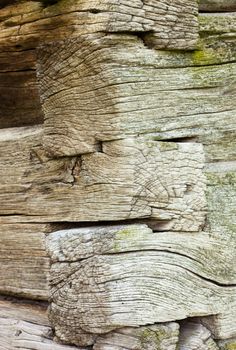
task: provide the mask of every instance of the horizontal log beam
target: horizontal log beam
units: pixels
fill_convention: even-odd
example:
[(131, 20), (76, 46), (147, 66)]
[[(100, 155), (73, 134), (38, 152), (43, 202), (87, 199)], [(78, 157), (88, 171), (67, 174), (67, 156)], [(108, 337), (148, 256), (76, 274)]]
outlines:
[(0, 301), (0, 348), (6, 350), (14, 350), (19, 349), (25, 350), (29, 349), (46, 350), (80, 350), (76, 347), (63, 345), (53, 341), (53, 333), (48, 320), (45, 306), (42, 306), (38, 304), (29, 303), (29, 304), (11, 302), (9, 301)]
[[(206, 145), (206, 151), (207, 161), (218, 161), (222, 159), (228, 160), (229, 148), (233, 153), (234, 145), (227, 137), (235, 126), (235, 102), (232, 76), (236, 70), (236, 63), (215, 64), (222, 54), (215, 59), (214, 46), (209, 42), (205, 44), (208, 48), (206, 55), (200, 50), (186, 56), (151, 50), (144, 46), (140, 39), (132, 36), (100, 36), (72, 39), (63, 43), (55, 43), (39, 50), (39, 68), (38, 72), (41, 96), (45, 115), (44, 134), (44, 147), (55, 156), (75, 155), (95, 151), (98, 143), (143, 134), (158, 140), (194, 138)], [(229, 146), (224, 154), (222, 146), (219, 157), (216, 151), (221, 148), (215, 133)], [(213, 57), (207, 63), (206, 56)], [(224, 45), (218, 50), (222, 52)], [(56, 67), (52, 62), (57, 62)]]
[(46, 253), (45, 248), (45, 237), (46, 233), (52, 231), (52, 227), (50, 225), (30, 224), (1, 224), (0, 229), (0, 280), (2, 281), (0, 287), (0, 293), (5, 294), (12, 294), (34, 299), (48, 299), (48, 275), (50, 264), (49, 258)]
[[(236, 272), (232, 263), (236, 248), (230, 234), (219, 235), (205, 232), (193, 234), (189, 233), (154, 232), (144, 225), (128, 225), (117, 227), (102, 227), (78, 229), (55, 232), (48, 236), (47, 245), (52, 262), (50, 274), (51, 298), (50, 318), (55, 328), (57, 336), (63, 340), (71, 339), (74, 343), (80, 345), (91, 344), (93, 339), (92, 334), (102, 334), (121, 327), (132, 327), (159, 322), (166, 322), (199, 316), (210, 316), (209, 321), (204, 317), (205, 323), (210, 325), (215, 334), (220, 338), (230, 338), (236, 334), (234, 323), (236, 312)], [(218, 315), (213, 320), (212, 315)]]
[(0, 20), (0, 47), (9, 46), (9, 44), (24, 48), (30, 48), (35, 47), (42, 40), (55, 40), (55, 37), (59, 39), (71, 36), (78, 36), (91, 33), (100, 32), (139, 32), (144, 33), (154, 32), (151, 36), (154, 47), (159, 48), (161, 47), (173, 49), (193, 49), (197, 43), (198, 35), (198, 24), (197, 20), (198, 10), (197, 0), (173, 0), (170, 7), (167, 0), (163, 0), (159, 5), (151, 0), (139, 1), (141, 0), (133, 0), (131, 4), (129, 0), (122, 1), (122, 3), (115, 3), (111, 0), (95, 0), (89, 1), (85, 0), (79, 1), (69, 0), (65, 2), (58, 1), (55, 5), (47, 7), (43, 9), (41, 2), (25, 1), (1, 9)]
[[(105, 221), (148, 218), (163, 222), (167, 228), (173, 230), (196, 231), (204, 224), (206, 211), (205, 188), (205, 178), (202, 171), (204, 164), (203, 150), (200, 144), (190, 143), (171, 143), (148, 141), (143, 138), (120, 140), (104, 143), (100, 151), (78, 157), (67, 157), (56, 159), (49, 158), (41, 145), (42, 137), (42, 130), (40, 127), (8, 129), (0, 131), (0, 154), (1, 174), (0, 194), (1, 204), (0, 215), (23, 215), (25, 221), (49, 222), (68, 221), (78, 222), (89, 221)], [(9, 157), (11, 153), (15, 158)]]

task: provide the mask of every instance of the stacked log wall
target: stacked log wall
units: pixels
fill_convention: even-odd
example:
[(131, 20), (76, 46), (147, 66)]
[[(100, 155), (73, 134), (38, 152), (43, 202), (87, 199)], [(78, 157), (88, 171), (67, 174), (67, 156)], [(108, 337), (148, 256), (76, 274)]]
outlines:
[(163, 1), (61, 0), (53, 3), (45, 1), (5, 1), (0, 10), (0, 233), (0, 349), (65, 350), (84, 349), (105, 350), (232, 350), (236, 345), (236, 278), (235, 263), (236, 241), (236, 171), (236, 98), (235, 94), (236, 72), (236, 1), (208, 0), (185, 0)]

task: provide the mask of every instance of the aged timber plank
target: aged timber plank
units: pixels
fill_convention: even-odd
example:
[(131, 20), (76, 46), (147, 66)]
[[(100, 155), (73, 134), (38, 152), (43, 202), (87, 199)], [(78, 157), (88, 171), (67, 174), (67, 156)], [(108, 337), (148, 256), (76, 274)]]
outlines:
[[(63, 43), (55, 43), (39, 50), (39, 66), (38, 71), (41, 94), (45, 116), (44, 133), (44, 146), (55, 156), (72, 155), (94, 151), (99, 142), (123, 138), (133, 135), (144, 134), (155, 139), (164, 139), (197, 137), (200, 142), (217, 144), (217, 135), (224, 135), (235, 128), (235, 85), (236, 63), (202, 65), (206, 60), (200, 60), (201, 50), (197, 51), (186, 58), (188, 63), (178, 63), (177, 57), (181, 60), (182, 55), (170, 58), (170, 54), (160, 51), (151, 50), (144, 46), (143, 42), (131, 36), (106, 36), (98, 35), (92, 37), (72, 39)], [(212, 159), (212, 154), (207, 151), (207, 160), (218, 160), (217, 157)], [(208, 50), (214, 51), (209, 45)]]
[[(235, 246), (236, 220), (235, 210), (236, 204), (236, 164), (234, 160), (230, 162), (220, 162), (209, 164), (206, 166), (205, 170), (208, 181), (207, 191), (208, 213), (207, 223), (205, 229), (210, 231), (215, 239), (225, 240), (226, 247), (230, 245)], [(202, 323), (206, 325), (216, 339), (222, 338), (226, 339), (231, 337), (235, 326), (235, 314), (229, 306), (224, 313), (202, 319)], [(225, 256), (222, 261), (217, 262), (216, 266), (221, 266), (222, 270), (221, 271), (225, 270), (226, 275), (230, 271), (235, 264), (235, 253), (226, 258), (226, 254), (225, 245), (220, 244), (219, 248)], [(229, 264), (224, 262), (228, 260)]]
[(1, 106), (0, 113), (0, 128), (21, 126), (38, 124), (43, 122), (43, 116), (38, 89), (38, 86), (36, 78), (36, 57), (35, 50), (10, 51), (10, 47), (7, 51), (0, 51), (0, 102)]
[(176, 350), (178, 341), (179, 329), (179, 325), (173, 322), (171, 323), (167, 323), (162, 325), (158, 324), (136, 328), (127, 327), (119, 330), (102, 335), (97, 338), (95, 343), (92, 350), (144, 350), (148, 349), (153, 350), (157, 349), (160, 350)]
[[(57, 159), (49, 159), (41, 145), (42, 132), (41, 127), (4, 129), (0, 131), (0, 146), (1, 182), (0, 187), (1, 215), (23, 215), (25, 221), (37, 221), (37, 222), (118, 220), (140, 218), (151, 218), (164, 223), (167, 230), (197, 231), (204, 225), (206, 212), (205, 189), (205, 178), (203, 174), (204, 158), (202, 145), (193, 143), (168, 143), (145, 140), (141, 137), (103, 143), (101, 151), (76, 157), (64, 157)], [(9, 154), (15, 155), (9, 158)]]
[(30, 349), (35, 350), (74, 350), (78, 349), (77, 347), (62, 345), (53, 341), (53, 332), (49, 324), (47, 317), (46, 307), (38, 304), (37, 305), (32, 303), (28, 304), (24, 303), (18, 303), (7, 301), (0, 301), (0, 349), (11, 350), (19, 349), (24, 350)]
[(51, 231), (50, 225), (30, 224), (1, 224), (0, 229), (0, 292), (4, 294), (12, 294), (19, 295), (24, 297), (42, 299), (48, 299), (48, 275), (50, 262), (45, 250), (45, 233)]
[(129, 326), (133, 327), (158, 322), (166, 322), (183, 319), (189, 317), (218, 315), (219, 324), (214, 326), (218, 333), (218, 338), (228, 338), (236, 335), (236, 330), (234, 322), (236, 312), (236, 270), (231, 270), (236, 248), (233, 240), (229, 241), (227, 234), (223, 237), (208, 232), (192, 233), (154, 232), (145, 225), (127, 225), (125, 226), (88, 228), (62, 231), (53, 233), (48, 237), (47, 244), (52, 263), (50, 275), (51, 295), (52, 299), (50, 317), (59, 338), (63, 340), (71, 339), (75, 344), (83, 345), (90, 344), (93, 339), (91, 335), (105, 333), (118, 328)]
[(147, 33), (151, 31), (155, 37), (154, 44), (157, 48), (164, 47), (174, 49), (193, 49), (196, 45), (198, 37), (198, 24), (197, 20), (198, 10), (198, 5), (196, 0), (173, 0), (170, 7), (168, 0), (163, 0), (159, 2), (151, 0), (132, 0), (132, 2), (125, 0), (121, 2), (110, 0), (94, 0), (90, 1), (84, 0), (77, 1), (72, 0), (60, 1), (54, 5), (43, 8), (41, 2), (25, 1), (1, 9), (0, 18), (0, 46), (4, 47), (9, 44), (16, 45), (26, 48), (35, 47), (39, 41), (52, 40), (56, 38), (60, 38), (98, 32), (134, 32)]
[(222, 11), (236, 11), (236, 1), (234, 0), (200, 0), (199, 5), (200, 12), (201, 11), (217, 12)]
[(43, 116), (38, 89), (35, 70), (22, 70), (24, 71), (8, 72), (0, 73), (0, 102), (1, 106), (0, 113), (0, 128), (21, 126), (38, 124), (43, 122)]

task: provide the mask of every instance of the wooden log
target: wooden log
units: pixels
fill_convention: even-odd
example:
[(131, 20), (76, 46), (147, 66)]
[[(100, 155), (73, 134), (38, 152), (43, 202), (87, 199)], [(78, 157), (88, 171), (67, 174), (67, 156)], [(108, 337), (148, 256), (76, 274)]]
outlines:
[(0, 229), (0, 278), (1, 282), (0, 287), (0, 293), (5, 294), (12, 294), (33, 299), (48, 299), (48, 277), (50, 262), (45, 250), (45, 235), (53, 229), (50, 225), (36, 224), (1, 224)]
[(202, 323), (187, 321), (181, 328), (181, 330), (179, 340), (179, 349), (182, 350), (193, 350), (197, 349), (200, 350), (219, 350), (219, 348), (216, 343), (212, 338), (210, 331), (201, 324)]
[(197, 0), (173, 0), (170, 7), (167, 0), (162, 0), (159, 4), (151, 0), (133, 0), (131, 4), (129, 0), (118, 3), (111, 0), (94, 0), (90, 1), (84, 0), (77, 1), (71, 0), (59, 1), (54, 5), (42, 9), (42, 3), (38, 2), (28, 1), (3, 8), (0, 15), (0, 46), (9, 45), (9, 43), (26, 48), (30, 48), (34, 47), (43, 39), (42, 41), (58, 39), (70, 36), (80, 36), (84, 34), (99, 32), (132, 32), (147, 33), (152, 32), (155, 39), (153, 44), (157, 48), (163, 47), (173, 49), (193, 49), (197, 43), (198, 35), (198, 24), (197, 20), (198, 10)]
[(222, 0), (200, 0), (199, 5), (200, 12), (201, 11), (214, 12), (225, 11), (236, 11), (236, 1), (234, 0), (226, 0), (228, 1)]
[(1, 106), (0, 115), (0, 128), (13, 127), (43, 123), (43, 116), (38, 89), (38, 86), (36, 78), (36, 59), (35, 50), (9, 51), (11, 49), (6, 47), (6, 51), (0, 52), (0, 102)]
[(43, 114), (41, 106), (37, 83), (36, 80), (36, 72), (33, 70), (27, 70), (29, 71), (8, 72), (0, 73), (0, 102), (1, 106), (0, 115), (0, 128), (14, 127), (27, 125), (31, 125), (38, 124), (43, 122)]
[(6, 350), (13, 350), (18, 349), (25, 350), (29, 349), (36, 350), (78, 350), (78, 347), (68, 346), (57, 343), (53, 341), (53, 333), (48, 321), (46, 311), (46, 307), (38, 304), (37, 305), (33, 304), (16, 303), (8, 301), (0, 301), (0, 348)]
[(134, 328), (129, 327), (112, 332), (98, 337), (93, 347), (93, 350), (144, 350), (148, 349), (153, 350), (157, 349), (160, 350), (176, 350), (178, 341), (179, 329), (179, 325), (176, 323), (167, 323), (162, 325), (158, 324), (144, 327)]
[(79, 345), (91, 344), (91, 334), (102, 334), (121, 327), (136, 327), (142, 325), (183, 319), (189, 317), (218, 315), (216, 319), (219, 325), (213, 324), (220, 338), (229, 338), (236, 335), (234, 320), (236, 315), (236, 301), (235, 297), (236, 287), (236, 270), (232, 271), (232, 260), (235, 255), (235, 242), (228, 236), (222, 237), (206, 232), (195, 234), (188, 233), (154, 232), (144, 225), (132, 225), (120, 227), (87, 228), (53, 233), (48, 237), (47, 245), (52, 261), (50, 276), (51, 294), (52, 301), (51, 305), (50, 318), (58, 337), (64, 341), (68, 339)]
[[(54, 159), (49, 158), (41, 146), (41, 128), (6, 129), (0, 132), (0, 151), (1, 177), (0, 194), (1, 204), (0, 215), (22, 215), (25, 221), (44, 222), (73, 221), (77, 222), (149, 218), (166, 224), (166, 228), (173, 230), (192, 231), (197, 231), (204, 225), (206, 204), (205, 197), (205, 178), (203, 174), (204, 158), (201, 145), (193, 143), (168, 143), (145, 140), (141, 137), (136, 139), (128, 139), (103, 143), (101, 151), (84, 155), (80, 158), (75, 157)], [(14, 155), (13, 159), (9, 154)]]
[[(140, 40), (131, 36), (104, 36), (93, 37), (72, 39), (63, 43), (55, 43), (39, 50), (39, 66), (38, 71), (41, 95), (45, 116), (44, 133), (44, 147), (55, 156), (71, 155), (92, 152), (96, 149), (98, 143), (143, 134), (154, 139), (164, 140), (195, 137), (200, 142), (210, 145), (218, 143), (214, 132), (225, 137), (235, 126), (234, 76), (236, 71), (235, 63), (216, 65), (212, 64), (200, 66), (207, 63), (205, 59), (201, 62), (199, 51), (186, 58), (190, 67), (185, 67), (186, 61), (181, 62), (183, 66), (179, 67), (178, 59), (184, 56), (169, 55), (162, 51), (149, 50)], [(210, 146), (206, 148), (208, 161), (218, 161), (216, 152), (212, 154)], [(227, 161), (227, 151), (224, 156)]]

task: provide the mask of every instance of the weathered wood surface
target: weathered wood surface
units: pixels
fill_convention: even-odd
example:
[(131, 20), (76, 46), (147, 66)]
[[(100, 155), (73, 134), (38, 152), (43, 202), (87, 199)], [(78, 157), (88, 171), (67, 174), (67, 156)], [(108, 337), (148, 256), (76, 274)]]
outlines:
[(120, 329), (114, 332), (109, 333), (98, 337), (93, 347), (93, 350), (176, 350), (178, 341), (179, 329), (179, 325), (176, 323), (167, 323), (162, 325), (158, 324), (144, 327), (134, 328), (128, 328)]
[(234, 0), (200, 0), (199, 3), (199, 7), (200, 11), (218, 12), (221, 11), (236, 11), (236, 1)]
[(132, 32), (147, 33), (154, 32), (151, 36), (152, 44), (158, 48), (163, 47), (177, 49), (193, 49), (196, 45), (198, 37), (198, 24), (197, 20), (198, 10), (198, 5), (196, 0), (173, 0), (170, 7), (168, 0), (164, 0), (157, 2), (150, 0), (137, 0), (117, 2), (110, 0), (94, 0), (90, 1), (84, 0), (61, 0), (55, 5), (42, 8), (42, 2), (25, 1), (1, 9), (0, 18), (0, 46), (18, 45), (22, 48), (30, 48), (35, 47), (39, 41), (52, 40), (56, 38), (61, 38), (99, 32)]
[(0, 187), (1, 215), (23, 216), (20, 220), (41, 222), (74, 221), (80, 221), (116, 220), (140, 218), (150, 218), (164, 223), (169, 230), (197, 231), (204, 225), (206, 204), (204, 192), (205, 188), (205, 178), (202, 171), (204, 164), (203, 150), (200, 144), (188, 143), (170, 143), (150, 141), (141, 138), (120, 140), (104, 143), (101, 151), (81, 156), (81, 158), (73, 157), (54, 159), (48, 158), (41, 145), (41, 128), (7, 129), (0, 131), (0, 146), (1, 182)]
[(0, 301), (0, 349), (5, 350), (13, 350), (17, 349), (26, 350), (28, 349), (33, 350), (78, 350), (78, 347), (67, 346), (55, 343), (53, 340), (53, 333), (48, 320), (46, 312), (46, 307), (32, 304), (16, 303), (5, 301)]
[(43, 122), (43, 115), (40, 100), (37, 81), (36, 80), (36, 59), (35, 50), (15, 51), (1, 51), (0, 47), (0, 102), (1, 106), (0, 113), (0, 128), (12, 127), (38, 124)]
[(196, 322), (187, 321), (181, 328), (180, 336), (178, 346), (179, 344), (179, 350), (219, 350), (219, 348), (216, 343), (212, 338), (211, 332), (200, 323)]
[(51, 231), (52, 227), (50, 225), (30, 224), (1, 224), (0, 229), (0, 293), (7, 294), (13, 294), (31, 298), (48, 299), (48, 275), (50, 262), (45, 250), (45, 234)]
[(131, 326), (137, 326), (159, 322), (167, 322), (196, 316), (219, 315), (216, 319), (219, 323), (214, 323), (215, 330), (220, 338), (228, 338), (236, 335), (234, 320), (236, 316), (236, 272), (234, 268), (235, 241), (206, 232), (198, 233), (192, 233), (154, 232), (144, 225), (131, 226), (75, 229), (71, 231), (61, 231), (53, 233), (49, 236), (47, 246), (53, 263), (50, 271), (51, 295), (52, 299), (50, 317), (59, 338), (63, 340), (71, 339), (74, 343), (83, 345), (91, 342), (91, 333), (104, 333), (120, 327)]
[(42, 111), (36, 78), (36, 72), (32, 70), (25, 71), (12, 72), (8, 72), (0, 73), (0, 102), (1, 106), (0, 113), (0, 128), (30, 125), (38, 124), (43, 122), (43, 113)]
[(222, 350), (234, 350), (236, 346), (236, 338), (232, 338), (232, 339), (221, 341), (218, 342), (219, 349)]
[[(155, 139), (189, 138), (196, 137), (201, 142), (206, 143), (207, 160), (218, 160), (216, 152), (211, 153), (211, 146), (218, 148), (217, 139), (218, 135), (223, 138), (235, 128), (235, 111), (236, 103), (234, 86), (235, 82), (236, 64), (232, 63), (219, 65), (209, 64), (203, 59), (205, 66), (201, 66), (201, 51), (197, 51), (190, 56), (186, 56), (187, 63), (179, 57), (162, 51), (149, 50), (138, 38), (130, 36), (102, 36), (73, 39), (60, 44), (56, 43), (39, 51), (39, 77), (43, 107), (45, 115), (44, 134), (44, 147), (54, 155), (59, 156), (80, 154), (94, 151), (100, 142), (113, 140), (141, 134), (150, 135)], [(52, 64), (56, 61), (57, 65)]]

